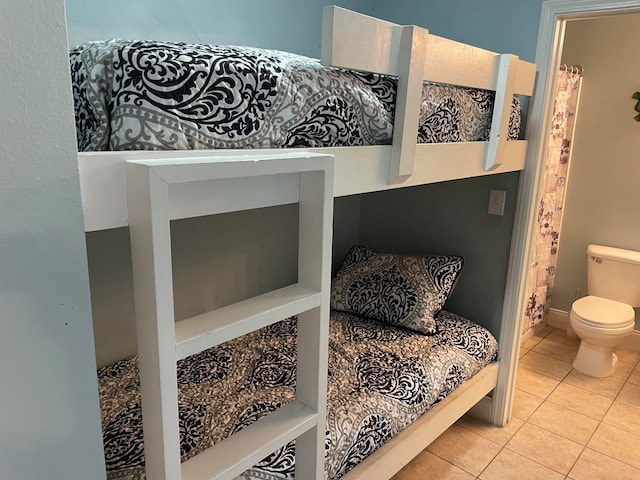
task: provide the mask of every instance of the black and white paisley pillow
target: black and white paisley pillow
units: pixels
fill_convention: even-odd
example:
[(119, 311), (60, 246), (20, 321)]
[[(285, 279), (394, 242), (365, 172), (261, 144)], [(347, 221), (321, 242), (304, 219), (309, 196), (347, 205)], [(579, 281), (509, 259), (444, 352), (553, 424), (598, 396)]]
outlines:
[(434, 316), (440, 311), (451, 292), (463, 265), (463, 258), (459, 256), (433, 255), (403, 255), (378, 253), (361, 246), (354, 246), (350, 250), (332, 283), (331, 298), (331, 307), (336, 310), (349, 312), (397, 326), (403, 327), (425, 334), (433, 334), (437, 331)]

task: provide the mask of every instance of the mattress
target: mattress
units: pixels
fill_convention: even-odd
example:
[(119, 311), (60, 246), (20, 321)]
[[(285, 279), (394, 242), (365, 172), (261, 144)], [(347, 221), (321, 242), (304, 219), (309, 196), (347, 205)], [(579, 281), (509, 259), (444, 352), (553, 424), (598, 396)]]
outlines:
[[(494, 337), (484, 328), (451, 312), (442, 311), (436, 316), (437, 332), (429, 336), (369, 320), (349, 313), (332, 311), (330, 320), (325, 472), (326, 479), (338, 479), (497, 357), (498, 346)], [(293, 317), (178, 362), (179, 416), (182, 461), (186, 460), (248, 425), (294, 398), (296, 378), (296, 321)], [(138, 366), (135, 356), (98, 370), (107, 476), (108, 480), (140, 480), (145, 478)], [(293, 441), (244, 473), (240, 479), (293, 479), (295, 458)]]
[[(284, 52), (245, 47), (142, 41), (109, 40), (84, 44), (69, 50), (79, 151), (219, 149), (299, 147), (329, 147), (391, 144), (397, 81), (392, 77), (321, 66), (319, 60)], [(494, 93), (490, 91), (436, 84), (424, 83), (417, 143), (431, 143), (487, 140), (490, 130)], [(509, 139), (517, 139), (520, 126), (520, 107), (518, 98), (514, 96), (509, 126)]]

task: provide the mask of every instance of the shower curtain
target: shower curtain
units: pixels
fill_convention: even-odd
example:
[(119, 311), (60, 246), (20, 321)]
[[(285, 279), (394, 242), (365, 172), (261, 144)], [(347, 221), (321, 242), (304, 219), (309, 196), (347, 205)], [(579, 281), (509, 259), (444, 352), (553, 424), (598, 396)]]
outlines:
[(541, 181), (541, 196), (538, 208), (536, 229), (532, 247), (531, 263), (527, 287), (528, 293), (523, 326), (523, 333), (535, 326), (542, 323), (549, 309), (551, 294), (554, 282), (565, 189), (569, 165), (575, 118), (579, 97), (582, 74), (582, 68), (563, 65), (557, 76), (551, 125), (546, 147), (543, 174)]

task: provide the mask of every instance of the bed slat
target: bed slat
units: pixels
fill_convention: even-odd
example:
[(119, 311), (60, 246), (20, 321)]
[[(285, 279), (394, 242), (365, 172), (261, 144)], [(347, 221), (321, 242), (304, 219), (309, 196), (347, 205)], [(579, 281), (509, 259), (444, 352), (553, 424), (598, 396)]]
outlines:
[[(396, 76), (402, 75), (402, 63), (398, 60), (402, 47), (402, 26), (335, 6), (326, 6), (323, 12), (323, 24), (321, 62), (325, 65), (360, 70)], [(497, 70), (500, 54), (452, 40), (429, 34), (429, 47), (426, 51), (423, 79), (429, 81), (484, 89), (495, 90)], [(533, 93), (535, 65), (518, 59), (518, 63), (526, 65), (522, 75), (517, 75), (514, 87), (514, 94), (529, 96)]]

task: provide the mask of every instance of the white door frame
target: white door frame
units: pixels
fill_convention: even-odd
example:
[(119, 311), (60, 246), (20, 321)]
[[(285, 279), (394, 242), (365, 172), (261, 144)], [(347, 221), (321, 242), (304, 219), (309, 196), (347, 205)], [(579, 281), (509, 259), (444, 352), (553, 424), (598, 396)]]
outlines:
[(527, 293), (526, 288), (530, 265), (531, 248), (535, 227), (537, 208), (540, 197), (540, 181), (542, 177), (547, 136), (550, 126), (550, 113), (553, 103), (552, 93), (555, 86), (555, 74), (560, 64), (566, 21), (615, 14), (640, 12), (640, 0), (546, 0), (542, 2), (535, 61), (537, 68), (536, 89), (529, 108), (527, 135), (529, 142), (525, 168), (521, 174), (516, 209), (505, 293), (500, 340), (502, 355), (498, 384), (493, 396), (491, 419), (495, 425), (504, 425), (510, 420), (518, 361), (518, 357)]

